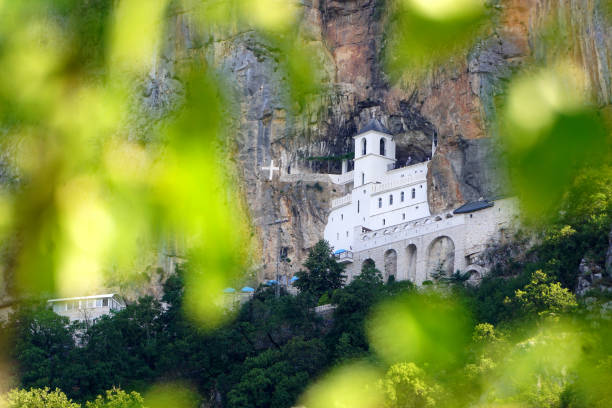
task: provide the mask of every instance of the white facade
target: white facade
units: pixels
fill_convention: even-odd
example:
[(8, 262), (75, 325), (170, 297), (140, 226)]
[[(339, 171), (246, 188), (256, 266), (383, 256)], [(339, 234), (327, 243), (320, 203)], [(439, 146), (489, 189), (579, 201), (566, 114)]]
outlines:
[(101, 295), (55, 299), (49, 300), (48, 303), (52, 308), (55, 313), (69, 318), (71, 322), (76, 321), (86, 321), (92, 323), (100, 317), (111, 313), (111, 311), (118, 311), (125, 308), (125, 304), (121, 298), (115, 294), (103, 294)]
[[(512, 228), (518, 216), (516, 201), (510, 198), (494, 202), (482, 201), (466, 204), (453, 211), (432, 215), (429, 211), (426, 182), (429, 161), (403, 167), (396, 165), (395, 144), (391, 136), (385, 132), (379, 122), (371, 122), (363, 132), (354, 137), (355, 157), (354, 172), (340, 175), (336, 184), (346, 185), (351, 175), (353, 185), (350, 193), (331, 202), (331, 210), (323, 236), (337, 252), (337, 259), (345, 265), (349, 280), (360, 273), (364, 262), (373, 261), (378, 269), (387, 277), (392, 275), (399, 280), (410, 280), (417, 284), (433, 279), (442, 272), (448, 276), (456, 271), (470, 272), (474, 279), (479, 279), (486, 271), (481, 255), (489, 241), (499, 238), (501, 233)], [(432, 154), (435, 150), (435, 140), (432, 144)]]
[[(363, 228), (371, 230), (392, 226), (425, 217), (430, 215), (427, 200), (427, 162), (395, 169), (395, 144), (391, 136), (379, 131), (371, 130), (354, 137), (355, 154), (354, 167), (352, 174), (353, 187), (351, 193), (332, 201), (332, 207), (323, 237), (337, 250), (354, 251), (355, 230), (359, 231)], [(346, 175), (342, 180), (346, 180)]]

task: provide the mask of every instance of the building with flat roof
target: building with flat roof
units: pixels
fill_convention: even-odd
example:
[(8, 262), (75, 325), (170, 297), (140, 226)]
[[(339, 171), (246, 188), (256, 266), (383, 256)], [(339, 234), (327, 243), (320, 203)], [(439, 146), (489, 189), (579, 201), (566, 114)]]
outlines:
[(98, 295), (55, 299), (48, 300), (48, 304), (52, 307), (53, 311), (59, 315), (68, 317), (72, 323), (74, 321), (88, 322), (92, 323), (102, 316), (107, 315), (114, 311), (118, 311), (125, 308), (125, 302), (116, 293)]

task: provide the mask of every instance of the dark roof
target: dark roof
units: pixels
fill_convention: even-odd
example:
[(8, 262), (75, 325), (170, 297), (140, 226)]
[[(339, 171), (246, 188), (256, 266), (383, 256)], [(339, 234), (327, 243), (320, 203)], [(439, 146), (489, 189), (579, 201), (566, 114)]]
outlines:
[(391, 133), (387, 128), (382, 125), (378, 119), (377, 119), (372, 118), (357, 134), (359, 135), (369, 131), (375, 131), (383, 133), (388, 134), (390, 135)]
[(494, 203), (489, 201), (477, 201), (473, 202), (469, 202), (454, 210), (453, 213), (456, 214), (468, 213), (480, 210), (494, 206)]

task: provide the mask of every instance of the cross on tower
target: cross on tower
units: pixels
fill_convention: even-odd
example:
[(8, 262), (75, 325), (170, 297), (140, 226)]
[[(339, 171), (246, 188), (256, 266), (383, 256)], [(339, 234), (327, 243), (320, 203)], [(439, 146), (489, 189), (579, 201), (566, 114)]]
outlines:
[(281, 169), (278, 167), (274, 167), (274, 160), (271, 160), (270, 166), (268, 167), (263, 167), (260, 169), (265, 170), (269, 170), (269, 180), (271, 181), (273, 178), (273, 171), (278, 171)]

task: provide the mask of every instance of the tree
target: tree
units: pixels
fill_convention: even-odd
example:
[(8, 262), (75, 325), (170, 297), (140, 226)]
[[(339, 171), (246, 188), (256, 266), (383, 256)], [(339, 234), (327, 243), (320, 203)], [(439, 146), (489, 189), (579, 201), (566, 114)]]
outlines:
[(127, 393), (120, 389), (114, 388), (111, 390), (107, 390), (104, 397), (100, 395), (92, 402), (86, 402), (86, 408), (144, 408), (144, 400), (140, 394), (134, 391)]
[(47, 387), (43, 388), (33, 388), (29, 390), (19, 389), (21, 390), (12, 390), (5, 396), (0, 396), (0, 406), (8, 408), (82, 408), (79, 404), (72, 402), (63, 392), (58, 389), (52, 391)]
[(441, 391), (440, 387), (427, 379), (423, 370), (418, 367), (413, 363), (398, 363), (391, 366), (383, 378), (378, 385), (383, 392), (385, 397), (385, 406), (389, 408), (402, 408), (406, 407), (415, 408), (426, 408), (435, 407)]
[(296, 281), (295, 285), (300, 291), (310, 293), (317, 299), (325, 293), (329, 295), (336, 289), (341, 288), (346, 278), (343, 272), (345, 267), (336, 261), (331, 248), (328, 242), (324, 240), (320, 240), (310, 251), (307, 260), (303, 263), (307, 271), (299, 271), (297, 275), (299, 279)]
[(21, 379), (21, 385), (26, 388), (58, 387), (62, 389), (66, 388), (62, 377), (70, 361), (69, 357), (75, 348), (74, 339), (74, 326), (69, 324), (69, 319), (58, 315), (48, 308), (44, 303), (36, 302), (21, 305), (11, 317), (7, 328), (14, 333), (15, 344), (12, 350), (13, 356), (19, 363)]
[(523, 314), (532, 314), (536, 313), (540, 316), (559, 313), (566, 312), (577, 306), (575, 297), (567, 288), (562, 288), (560, 282), (551, 282), (551, 280), (542, 270), (538, 270), (532, 273), (530, 282), (522, 289), (517, 289), (513, 298), (506, 298), (505, 302), (517, 304)]

